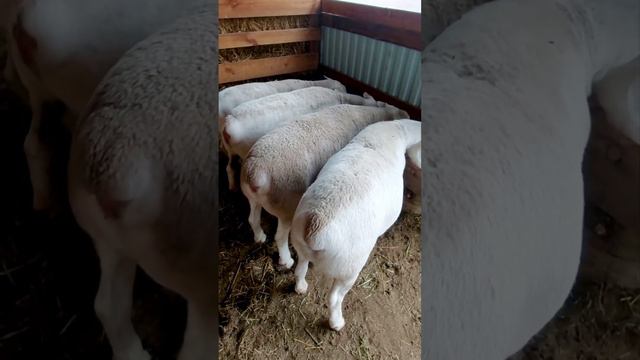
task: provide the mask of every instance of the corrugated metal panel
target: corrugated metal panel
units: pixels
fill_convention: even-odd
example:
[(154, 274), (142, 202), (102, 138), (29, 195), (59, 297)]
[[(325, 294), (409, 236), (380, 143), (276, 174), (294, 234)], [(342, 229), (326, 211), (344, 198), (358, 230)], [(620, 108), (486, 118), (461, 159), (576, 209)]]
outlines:
[(390, 95), (415, 106), (420, 106), (421, 92), (421, 52), (412, 49), (366, 37), (361, 35), (323, 26), (321, 44), (321, 64), (354, 78)]

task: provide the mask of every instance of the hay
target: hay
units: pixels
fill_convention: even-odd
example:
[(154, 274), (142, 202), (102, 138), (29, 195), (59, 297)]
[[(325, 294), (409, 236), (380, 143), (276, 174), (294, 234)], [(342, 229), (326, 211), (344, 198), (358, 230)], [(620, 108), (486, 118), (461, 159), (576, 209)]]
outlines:
[[(220, 19), (219, 32), (221, 34), (255, 31), (277, 30), (297, 28), (306, 28), (310, 26), (311, 22), (311, 16), (284, 16), (280, 17), (247, 18), (235, 19)], [(309, 52), (311, 48), (310, 42), (298, 42), (296, 43), (278, 44), (219, 50), (219, 54), (218, 59), (219, 63), (228, 62), (236, 62), (245, 60), (267, 58), (281, 56), (301, 54)]]
[(284, 16), (282, 17), (245, 18), (235, 19), (220, 19), (219, 24), (219, 34), (255, 31), (275, 30), (310, 27), (311, 16)]
[(539, 333), (535, 335), (519, 354), (506, 360), (578, 359), (638, 359), (640, 354), (640, 289), (621, 288), (611, 284), (586, 281), (578, 281), (575, 285), (564, 306), (552, 321), (547, 324)]
[(219, 63), (228, 62), (235, 62), (252, 59), (257, 59), (308, 53), (311, 47), (309, 42), (299, 42), (295, 43), (278, 44), (228, 49), (219, 50), (218, 59)]

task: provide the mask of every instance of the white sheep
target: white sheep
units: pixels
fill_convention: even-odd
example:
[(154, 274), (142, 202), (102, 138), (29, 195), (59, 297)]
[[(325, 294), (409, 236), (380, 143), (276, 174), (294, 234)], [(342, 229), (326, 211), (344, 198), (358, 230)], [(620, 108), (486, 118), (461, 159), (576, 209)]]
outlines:
[(404, 173), (405, 191), (405, 197), (403, 205), (403, 210), (416, 214), (421, 214), (421, 188), (422, 184), (421, 161), (421, 142), (407, 149), (406, 158), (406, 165)]
[(403, 173), (405, 166), (405, 154), (408, 148), (420, 142), (421, 123), (413, 120), (395, 120), (379, 122), (368, 126), (352, 139), (345, 147), (330, 158), (302, 197), (296, 209), (291, 228), (291, 242), (299, 256), (295, 271), (297, 293), (306, 293), (308, 285), (305, 278), (309, 263), (313, 262), (316, 270), (326, 278), (333, 280), (328, 300), (330, 316), (329, 321), (330, 327), (337, 331), (343, 328), (345, 321), (342, 315), (342, 303), (346, 294), (353, 285), (366, 262), (377, 240), (397, 219), (401, 211), (403, 198)]
[(316, 81), (308, 81), (296, 79), (289, 79), (266, 82), (252, 82), (228, 87), (219, 91), (218, 97), (219, 101), (218, 107), (219, 130), (222, 131), (223, 122), (224, 118), (237, 106), (243, 103), (270, 95), (287, 92), (312, 86), (323, 87), (346, 93), (346, 88), (338, 81), (329, 78), (325, 76), (325, 79)]
[[(230, 114), (233, 109), (243, 103), (278, 93), (283, 93), (309, 87), (323, 87), (337, 91), (342, 93), (346, 93), (346, 88), (338, 81), (329, 78), (325, 76), (325, 80), (312, 81), (308, 81), (296, 79), (289, 79), (266, 82), (257, 82), (247, 83), (229, 87), (224, 89), (219, 92), (219, 104), (218, 121), (219, 139), (223, 139), (224, 121), (225, 117)], [(230, 178), (229, 183), (230, 190), (236, 190), (235, 178)], [(222, 141), (220, 141), (222, 147), (228, 158), (233, 157), (228, 152)]]
[(341, 104), (347, 104), (377, 106), (384, 106), (384, 103), (378, 103), (372, 97), (365, 93), (363, 97), (345, 93), (321, 87), (308, 87), (289, 92), (275, 94), (244, 103), (234, 108), (229, 115), (225, 118), (222, 133), (222, 142), (228, 157), (227, 173), (229, 181), (229, 189), (236, 189), (235, 172), (232, 166), (232, 159), (237, 156), (241, 159), (245, 158), (251, 146), (261, 137), (270, 131), (305, 114), (314, 112), (329, 106)]
[(590, 128), (590, 118), (587, 100), (594, 79), (600, 79), (613, 69), (632, 60), (640, 53), (639, 25), (640, 3), (636, 0), (498, 0), (475, 8), (445, 30), (423, 53), (423, 112), (424, 208), (423, 282), (425, 289), (422, 301), (424, 332), (423, 357), (430, 359), (504, 359), (517, 351), (552, 318), (564, 303), (573, 285), (580, 260), (583, 229), (583, 182), (581, 166)]
[(9, 74), (15, 73), (27, 91), (32, 112), (31, 126), (24, 143), (33, 189), (33, 207), (37, 210), (51, 210), (53, 202), (49, 179), (52, 150), (39, 138), (46, 117), (45, 104), (54, 101), (60, 101), (64, 103), (72, 115), (67, 119), (73, 119), (83, 111), (98, 83), (107, 71), (127, 49), (162, 26), (168, 24), (193, 6), (206, 3), (206, 0), (100, 0), (96, 1), (74, 0), (4, 0), (9, 10), (2, 17), (3, 27), (7, 35), (9, 59), (5, 71)]
[(408, 118), (408, 113), (390, 105), (383, 107), (376, 107), (352, 105), (337, 105), (304, 116), (272, 131), (259, 139), (251, 148), (242, 166), (241, 179), (241, 188), (250, 203), (249, 222), (252, 228), (256, 242), (265, 242), (266, 236), (260, 224), (262, 207), (278, 218), (278, 225), (275, 237), (279, 254), (279, 264), (289, 269), (293, 264), (288, 245), (289, 231), (295, 210), (302, 195), (315, 178), (328, 159), (347, 144), (354, 136), (367, 126), (375, 122), (404, 118)]
[(114, 359), (150, 359), (131, 323), (133, 282), (137, 264), (159, 283), (183, 296), (188, 301), (188, 316), (184, 340), (178, 360), (210, 360), (217, 355), (217, 269), (217, 189), (218, 171), (216, 122), (212, 120), (217, 112), (215, 89), (217, 78), (217, 5), (212, 2), (135, 45), (114, 65), (96, 90), (86, 116), (80, 117), (73, 136), (69, 168), (69, 196), (73, 212), (79, 224), (92, 238), (100, 260), (101, 276), (94, 306), (113, 349)]
[(640, 57), (636, 57), (633, 61), (611, 71), (601, 80), (596, 83), (594, 87), (594, 91), (599, 102), (607, 115), (607, 120), (622, 134), (636, 143), (640, 145), (640, 99), (640, 66)]

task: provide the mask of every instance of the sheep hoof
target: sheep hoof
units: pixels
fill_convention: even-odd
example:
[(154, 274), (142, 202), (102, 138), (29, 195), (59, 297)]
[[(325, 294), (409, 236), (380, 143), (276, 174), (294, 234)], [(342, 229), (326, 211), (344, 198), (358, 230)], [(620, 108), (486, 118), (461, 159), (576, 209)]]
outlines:
[(345, 324), (345, 320), (342, 318), (341, 318), (337, 320), (330, 319), (329, 324), (331, 329), (335, 331), (339, 331), (343, 328)]
[(254, 238), (255, 242), (258, 243), (264, 243), (266, 241), (266, 237), (267, 238), (265, 233), (260, 233), (262, 234), (255, 235)]
[(284, 260), (281, 258), (280, 257), (279, 263), (280, 267), (281, 267), (284, 269), (289, 269), (293, 266), (294, 262), (295, 261), (291, 258), (287, 259), (289, 260)]
[(307, 292), (308, 288), (308, 283), (305, 281), (303, 280), (297, 283), (296, 284), (295, 289), (296, 293), (300, 294), (304, 294)]

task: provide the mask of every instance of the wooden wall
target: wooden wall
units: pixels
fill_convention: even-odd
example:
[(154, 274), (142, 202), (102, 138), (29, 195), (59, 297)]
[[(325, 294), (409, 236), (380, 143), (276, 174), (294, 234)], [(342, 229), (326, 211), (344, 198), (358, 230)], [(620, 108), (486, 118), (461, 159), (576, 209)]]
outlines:
[[(219, 65), (219, 83), (222, 84), (258, 78), (299, 72), (318, 69), (319, 53), (312, 51), (310, 53), (245, 60), (237, 62), (224, 62)], [(219, 19), (252, 18), (278, 16), (307, 15), (318, 15), (321, 7), (321, 0), (219, 0)], [(219, 50), (225, 49), (309, 41), (320, 42), (320, 30), (318, 26), (306, 28), (231, 33), (219, 35)]]
[(346, 85), (361, 92), (366, 91), (377, 99), (407, 110), (413, 119), (420, 119), (420, 108), (389, 95), (364, 82), (329, 67), (320, 65), (320, 43), (322, 36), (321, 25), (346, 31), (419, 51), (423, 48), (421, 37), (421, 18), (419, 13), (384, 8), (333, 0), (220, 0), (219, 5), (219, 19), (237, 19), (305, 15), (311, 16), (310, 27), (279, 30), (272, 30), (219, 34), (219, 50), (301, 42), (311, 42), (311, 49), (308, 53), (243, 60), (235, 62), (223, 62), (219, 64), (219, 81), (221, 85), (242, 81), (317, 70), (320, 73), (341, 81)]

